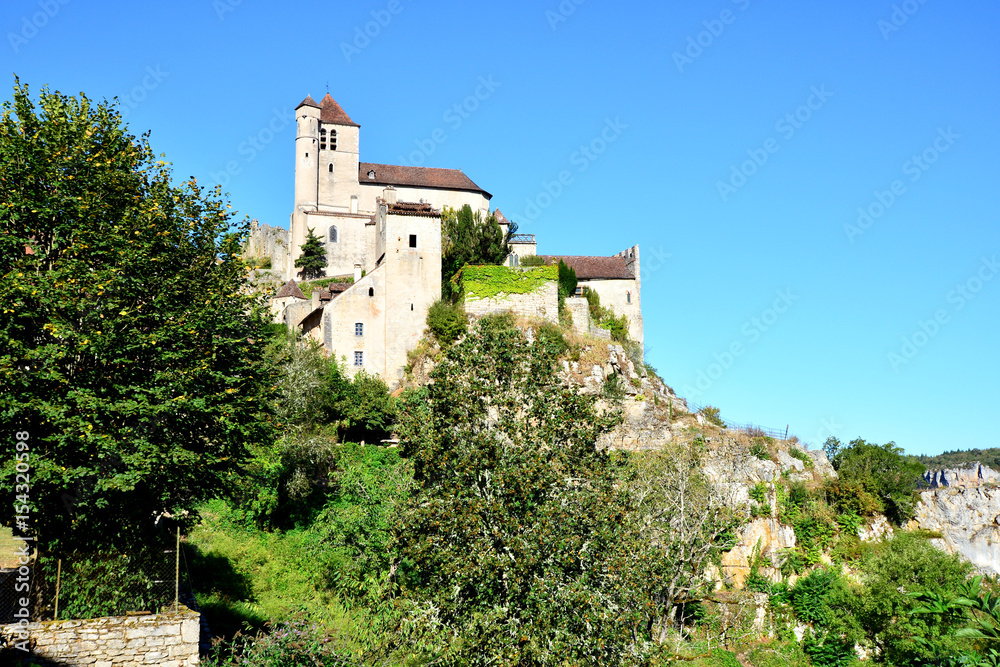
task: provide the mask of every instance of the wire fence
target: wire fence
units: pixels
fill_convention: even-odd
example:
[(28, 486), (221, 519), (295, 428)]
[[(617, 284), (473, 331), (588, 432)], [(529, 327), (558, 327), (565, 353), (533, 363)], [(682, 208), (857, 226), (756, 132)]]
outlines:
[[(734, 422), (720, 417), (724, 424), (726, 429), (745, 432), (751, 435), (761, 435), (779, 440), (784, 440), (788, 438), (789, 425), (784, 429), (779, 429), (771, 428), (751, 423), (742, 423)], [(691, 413), (697, 413), (707, 407), (688, 401), (688, 406)]]
[(33, 552), (27, 565), (12, 564), (8, 558), (0, 569), (0, 624), (14, 623), (25, 616), (32, 622), (64, 619), (88, 619), (109, 616), (123, 616), (139, 612), (156, 613), (177, 603), (180, 590), (176, 542), (148, 546), (127, 552), (101, 552), (52, 554)]

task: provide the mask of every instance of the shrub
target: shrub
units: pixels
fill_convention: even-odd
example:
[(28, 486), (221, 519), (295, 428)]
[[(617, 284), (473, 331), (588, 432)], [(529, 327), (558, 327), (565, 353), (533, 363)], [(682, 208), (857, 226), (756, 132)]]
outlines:
[(306, 620), (295, 620), (272, 626), (268, 632), (252, 637), (239, 635), (230, 642), (216, 646), (211, 657), (202, 663), (208, 667), (338, 667), (347, 663), (347, 655), (337, 650), (315, 625)]
[(450, 345), (467, 331), (467, 317), (462, 307), (442, 299), (435, 302), (428, 311), (427, 322), (428, 328), (443, 347)]
[(537, 255), (530, 255), (528, 256), (519, 258), (519, 262), (520, 266), (529, 268), (534, 267), (543, 266), (548, 263), (544, 257)]
[(562, 330), (556, 325), (548, 322), (540, 325), (536, 338), (537, 343), (545, 349), (546, 353), (554, 357), (560, 356), (570, 348), (563, 335)]
[(720, 411), (717, 407), (711, 406), (705, 406), (698, 411), (708, 422), (720, 427), (725, 428), (725, 424), (720, 415)]
[(767, 490), (767, 483), (761, 482), (752, 486), (749, 492), (750, 498), (762, 504), (766, 501)]
[(751, 442), (750, 449), (750, 454), (755, 457), (761, 460), (770, 460), (770, 454), (766, 442), (762, 439), (756, 438)]
[(789, 447), (788, 452), (790, 456), (803, 462), (805, 468), (810, 469), (814, 466), (813, 462), (810, 456), (803, 451), (795, 447)]

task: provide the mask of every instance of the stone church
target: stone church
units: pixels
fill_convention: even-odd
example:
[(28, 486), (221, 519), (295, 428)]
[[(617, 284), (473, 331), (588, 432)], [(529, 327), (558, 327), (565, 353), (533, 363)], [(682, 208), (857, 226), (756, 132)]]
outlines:
[[(294, 207), (282, 253), (276, 255), (271, 270), (287, 282), (271, 300), (275, 319), (319, 341), (354, 374), (362, 370), (380, 376), (392, 387), (399, 385), (409, 354), (425, 334), (427, 310), (441, 295), (441, 209), (446, 206), (457, 209), (467, 204), (475, 211), (488, 216), (492, 196), (459, 170), (366, 163), (360, 160), (360, 127), (328, 93), (319, 103), (308, 97), (296, 107), (295, 172)], [(629, 316), (631, 336), (642, 344), (642, 326), (638, 245), (611, 257), (562, 257), (576, 269), (580, 283), (598, 291), (603, 303)], [(305, 296), (293, 279), (299, 274), (294, 265), (310, 228), (323, 240), (326, 253), (326, 276), (353, 276), (353, 281), (336, 282)], [(516, 266), (521, 257), (536, 254), (534, 235), (516, 235), (511, 246), (510, 266)], [(505, 231), (509, 223), (497, 208), (494, 212)]]

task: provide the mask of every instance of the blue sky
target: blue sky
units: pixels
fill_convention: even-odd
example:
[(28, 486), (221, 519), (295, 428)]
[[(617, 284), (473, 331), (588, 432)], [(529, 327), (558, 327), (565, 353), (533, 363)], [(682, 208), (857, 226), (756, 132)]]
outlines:
[(0, 9), (0, 63), (30, 86), (120, 100), (134, 133), (149, 131), (152, 146), (174, 164), (176, 176), (223, 183), (236, 210), (270, 224), (287, 227), (293, 194), (293, 108), (307, 95), (330, 93), (362, 127), (362, 160), (459, 168), (495, 196), (493, 201), (549, 254), (611, 254), (639, 242), (643, 260), (643, 305), (648, 359), (680, 394), (699, 404), (717, 405), (727, 419), (789, 429), (814, 447), (830, 436), (895, 442), (911, 454), (1000, 445), (990, 420), (1000, 403), (998, 325), (1000, 321), (1000, 165), (1000, 41), (1000, 5), (984, 0), (880, 0), (815, 3), (726, 0), (680, 3), (605, 3), (589, 0), (479, 4), (417, 0), (320, 1), (196, 0), (142, 3), (107, 0), (7, 0)]

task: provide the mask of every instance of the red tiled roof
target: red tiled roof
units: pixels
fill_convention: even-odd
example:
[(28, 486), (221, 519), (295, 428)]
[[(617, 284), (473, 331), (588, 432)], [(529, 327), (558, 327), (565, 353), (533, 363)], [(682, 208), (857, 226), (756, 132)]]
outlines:
[(510, 225), (509, 221), (502, 213), (499, 208), (496, 208), (493, 213), (496, 219), (498, 224), (505, 225)]
[(601, 256), (563, 256), (543, 255), (542, 257), (549, 263), (557, 263), (560, 258), (576, 272), (577, 278), (582, 280), (605, 279), (619, 279), (632, 280), (636, 277), (628, 267), (625, 258), (620, 256), (605, 257)]
[(320, 105), (321, 111), (321, 116), (320, 120), (325, 123), (329, 123), (361, 127), (352, 120), (343, 109), (332, 97), (328, 92), (321, 101)]
[(293, 297), (305, 300), (306, 298), (303, 293), (294, 280), (289, 280), (278, 292), (275, 296), (274, 299), (289, 297)]
[(296, 107), (296, 110), (304, 106), (309, 106), (317, 108), (320, 108), (320, 104), (316, 103), (310, 95), (306, 95), (308, 96)]
[[(359, 163), (359, 182), (369, 184), (468, 191), (481, 193), (489, 199), (493, 196), (481, 188), (460, 170), (423, 167), (411, 167), (370, 163)], [(369, 179), (369, 172), (374, 172), (374, 176)]]

